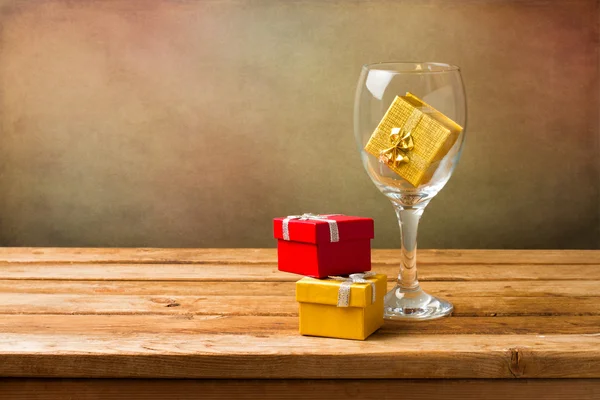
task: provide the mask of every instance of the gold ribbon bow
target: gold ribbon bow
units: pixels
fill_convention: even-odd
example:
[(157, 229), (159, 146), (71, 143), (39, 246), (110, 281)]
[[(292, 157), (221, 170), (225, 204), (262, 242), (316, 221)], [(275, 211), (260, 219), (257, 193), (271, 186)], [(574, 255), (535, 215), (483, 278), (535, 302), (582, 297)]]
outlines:
[(406, 122), (403, 127), (395, 127), (391, 129), (390, 136), (391, 147), (380, 151), (380, 160), (388, 164), (391, 164), (397, 167), (410, 160), (408, 156), (409, 152), (414, 149), (414, 141), (412, 136), (412, 132), (418, 125), (422, 118), (422, 114), (419, 110), (415, 109)]

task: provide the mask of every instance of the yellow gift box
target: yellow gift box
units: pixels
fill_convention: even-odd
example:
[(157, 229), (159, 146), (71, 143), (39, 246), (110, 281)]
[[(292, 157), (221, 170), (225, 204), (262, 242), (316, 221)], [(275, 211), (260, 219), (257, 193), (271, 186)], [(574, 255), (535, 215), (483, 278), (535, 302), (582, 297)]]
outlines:
[(366, 273), (364, 274), (352, 274), (349, 278), (319, 279), (305, 277), (296, 283), (296, 299), (299, 303), (299, 311), (300, 333), (304, 335), (364, 340), (383, 325), (383, 298), (387, 289), (387, 279), (385, 275)]
[(411, 93), (404, 96), (397, 96), (392, 103), (366, 145), (365, 150), (376, 157), (383, 163), (415, 187), (428, 182), (437, 168), (437, 165), (450, 150), (455, 143), (464, 128)]

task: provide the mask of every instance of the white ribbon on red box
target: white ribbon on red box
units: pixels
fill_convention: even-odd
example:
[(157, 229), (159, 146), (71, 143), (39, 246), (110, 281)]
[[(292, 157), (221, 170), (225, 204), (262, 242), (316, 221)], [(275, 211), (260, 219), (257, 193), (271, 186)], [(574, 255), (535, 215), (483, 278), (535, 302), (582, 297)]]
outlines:
[(304, 221), (311, 220), (328, 222), (330, 233), (330, 242), (339, 242), (339, 231), (337, 221), (329, 219), (329, 217), (343, 215), (341, 214), (332, 214), (322, 215), (309, 213), (305, 213), (301, 215), (296, 215), (288, 216), (283, 220), (282, 227), (283, 235), (283, 239), (290, 242), (289, 222), (293, 220)]

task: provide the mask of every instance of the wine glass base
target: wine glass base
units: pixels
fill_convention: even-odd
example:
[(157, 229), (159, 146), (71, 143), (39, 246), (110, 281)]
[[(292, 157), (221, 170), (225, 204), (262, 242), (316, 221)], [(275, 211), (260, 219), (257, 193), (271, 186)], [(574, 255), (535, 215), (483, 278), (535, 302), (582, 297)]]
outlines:
[(391, 291), (387, 293), (384, 299), (384, 318), (395, 320), (428, 320), (435, 319), (450, 315), (453, 310), (453, 305), (445, 300), (437, 298), (426, 293), (419, 287), (409, 290), (403, 289), (397, 285)]

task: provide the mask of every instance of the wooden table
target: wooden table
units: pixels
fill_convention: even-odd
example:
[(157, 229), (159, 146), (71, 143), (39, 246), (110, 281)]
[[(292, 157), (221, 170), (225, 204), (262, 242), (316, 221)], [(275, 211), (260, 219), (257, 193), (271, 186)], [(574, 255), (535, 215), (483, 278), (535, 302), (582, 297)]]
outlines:
[[(59, 249), (3, 248), (0, 257), (0, 399), (107, 399), (223, 398), (302, 399), (312, 398), (497, 399), (599, 399), (600, 391), (600, 251), (494, 251), (422, 250), (419, 255), (421, 284), (426, 290), (449, 299), (455, 304), (454, 317), (428, 322), (388, 322), (365, 342), (299, 336), (297, 332), (297, 306), (294, 299), (294, 275), (277, 272), (274, 249)], [(390, 288), (397, 271), (398, 251), (375, 250), (373, 270), (388, 274)]]

